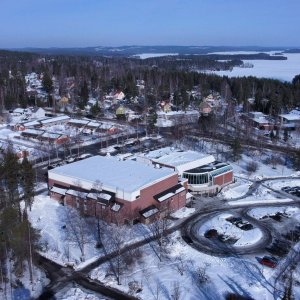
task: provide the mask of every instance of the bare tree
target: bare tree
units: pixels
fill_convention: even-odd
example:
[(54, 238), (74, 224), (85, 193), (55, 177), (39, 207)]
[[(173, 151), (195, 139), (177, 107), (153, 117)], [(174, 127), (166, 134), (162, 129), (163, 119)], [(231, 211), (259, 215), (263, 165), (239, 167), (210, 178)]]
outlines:
[(251, 161), (247, 163), (246, 168), (247, 172), (250, 174), (251, 174), (257, 171), (258, 167), (258, 166), (257, 162), (253, 161)]
[(175, 267), (179, 274), (182, 276), (186, 270), (187, 266), (185, 262), (185, 261), (182, 256), (179, 256), (177, 259), (178, 263), (175, 264)]
[(127, 266), (124, 262), (124, 256), (121, 252), (125, 242), (126, 233), (126, 229), (125, 226), (116, 226), (112, 229), (110, 238), (108, 242), (108, 245), (105, 245), (106, 250), (109, 247), (110, 250), (117, 253), (116, 257), (110, 260), (110, 266), (117, 280), (118, 285), (121, 285), (121, 275), (123, 274), (124, 268)]
[(182, 299), (181, 294), (181, 287), (179, 281), (175, 281), (173, 284), (172, 291), (172, 295), (171, 295), (173, 300), (178, 300)]
[[(169, 221), (166, 216), (161, 218), (156, 220), (156, 221), (149, 225), (150, 232), (151, 236), (155, 238), (155, 242), (151, 242), (150, 245), (161, 262), (162, 260), (162, 256), (166, 249), (167, 242), (167, 238), (166, 231), (168, 227), (169, 223)], [(156, 242), (156, 247), (155, 245)]]
[(88, 242), (89, 244), (89, 240), (88, 238), (89, 232), (87, 224), (85, 219), (82, 214), (73, 208), (68, 206), (69, 207), (65, 207), (65, 215), (67, 234), (67, 238), (72, 242), (76, 244), (80, 250), (81, 254), (81, 261), (85, 261), (85, 247)]

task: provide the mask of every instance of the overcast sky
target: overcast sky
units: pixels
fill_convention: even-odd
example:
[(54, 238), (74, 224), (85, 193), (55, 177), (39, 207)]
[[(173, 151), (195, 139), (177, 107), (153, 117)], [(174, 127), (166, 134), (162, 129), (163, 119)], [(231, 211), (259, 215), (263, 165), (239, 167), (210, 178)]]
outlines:
[(140, 45), (211, 45), (244, 46), (248, 45), (269, 46), (300, 46), (300, 0), (0, 0), (0, 48), (27, 47), (70, 47)]

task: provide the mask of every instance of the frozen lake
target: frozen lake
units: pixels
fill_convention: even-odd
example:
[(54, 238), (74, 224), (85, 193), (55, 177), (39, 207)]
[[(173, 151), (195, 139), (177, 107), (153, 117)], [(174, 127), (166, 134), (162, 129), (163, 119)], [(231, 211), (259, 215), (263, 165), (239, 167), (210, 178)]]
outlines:
[[(233, 77), (254, 76), (261, 78), (268, 78), (277, 79), (283, 81), (291, 81), (296, 75), (300, 74), (300, 54), (299, 53), (291, 54), (283, 54), (288, 60), (247, 60), (243, 61), (253, 64), (255, 66), (252, 68), (244, 68), (234, 67), (232, 71), (216, 71), (210, 72), (222, 76), (224, 75), (229, 77)], [(217, 52), (213, 54), (254, 54), (259, 52)]]

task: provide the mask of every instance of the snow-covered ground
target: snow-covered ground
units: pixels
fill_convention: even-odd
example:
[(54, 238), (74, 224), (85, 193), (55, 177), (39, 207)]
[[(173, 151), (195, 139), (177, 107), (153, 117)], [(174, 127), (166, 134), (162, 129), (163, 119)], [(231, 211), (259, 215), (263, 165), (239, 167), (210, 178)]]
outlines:
[(225, 197), (223, 198), (228, 199), (237, 198), (243, 196), (248, 190), (252, 183), (251, 182), (245, 183), (241, 183), (239, 180), (237, 183), (230, 185), (224, 188), (220, 194), (220, 196)]
[[(69, 238), (67, 231), (63, 226), (68, 226), (66, 219), (66, 208), (58, 203), (58, 202), (45, 195), (40, 195), (35, 197), (32, 209), (29, 213), (29, 218), (32, 224), (32, 226), (40, 230), (42, 244), (44, 245), (44, 249), (41, 254), (54, 261), (64, 266), (67, 263), (76, 265), (81, 262), (81, 253), (77, 243)], [(89, 259), (96, 256), (99, 256), (99, 250), (95, 248), (96, 241), (93, 234), (89, 234), (87, 238), (87, 242), (85, 246), (85, 259)]]
[(277, 190), (281, 190), (281, 188), (289, 186), (289, 187), (293, 187), (300, 186), (300, 179), (293, 179), (292, 177), (288, 179), (282, 179), (270, 181), (265, 183), (268, 186), (272, 188)]
[(240, 200), (233, 201), (229, 201), (228, 204), (232, 206), (236, 206), (245, 205), (245, 206), (257, 204), (274, 204), (287, 203), (291, 203), (295, 201), (291, 199), (253, 199), (253, 197), (247, 197), (247, 198)]
[(267, 216), (275, 215), (278, 213), (285, 214), (285, 215), (290, 217), (292, 216), (295, 218), (299, 217), (299, 213), (300, 209), (298, 207), (294, 207), (292, 206), (290, 207), (263, 207), (251, 209), (248, 213), (251, 217), (258, 219), (258, 220), (263, 218)]
[(184, 218), (189, 216), (195, 212), (195, 208), (192, 208), (184, 207), (171, 214), (172, 217), (180, 219), (178, 218)]
[[(6, 285), (1, 285), (0, 292), (0, 299), (14, 300), (17, 299), (36, 299), (42, 293), (43, 287), (49, 283), (49, 279), (47, 278), (45, 273), (40, 269), (34, 266), (33, 267), (33, 280), (31, 284), (30, 279), (28, 264), (24, 262), (25, 268), (24, 272), (21, 277), (16, 277), (13, 273), (11, 278), (7, 278)], [(8, 263), (9, 268), (13, 268), (12, 267), (11, 263)], [(8, 282), (11, 280), (12, 281), (12, 285)], [(12, 286), (12, 291), (11, 289)]]
[(191, 300), (202, 299), (224, 299), (225, 294), (228, 292), (236, 291), (242, 295), (262, 300), (272, 299), (270, 293), (266, 288), (271, 288), (271, 284), (269, 280), (274, 271), (258, 264), (256, 258), (251, 256), (246, 258), (236, 257), (216, 257), (201, 253), (189, 246), (181, 239), (180, 234), (177, 232), (170, 236), (171, 241), (167, 247), (167, 252), (161, 262), (155, 254), (152, 248), (148, 245), (141, 248), (143, 256), (135, 261), (133, 265), (128, 265), (121, 277), (121, 285), (118, 285), (113, 276), (106, 276), (109, 272), (109, 265), (105, 264), (96, 269), (91, 272), (91, 277), (129, 293), (128, 283), (136, 281), (138, 286), (142, 288), (141, 292), (134, 295), (144, 299), (171, 299), (177, 289), (180, 291), (181, 299)]
[(66, 291), (64, 290), (60, 292), (55, 295), (56, 299), (65, 300), (102, 300), (106, 299), (106, 298), (99, 296), (94, 293), (85, 291), (78, 287), (73, 287), (71, 288), (70, 288)]
[[(95, 247), (97, 243), (97, 226), (94, 218), (86, 219), (83, 224), (86, 225), (83, 232), (84, 236), (84, 259), (83, 261), (79, 245), (70, 235), (70, 225), (67, 219), (68, 206), (63, 206), (46, 194), (42, 194), (35, 197), (32, 209), (28, 213), (32, 226), (40, 230), (41, 240), (43, 247), (41, 254), (61, 265), (72, 265), (75, 269), (79, 270), (88, 264), (94, 261), (105, 254), (102, 248), (98, 249)], [(100, 222), (102, 244), (106, 245), (106, 252), (108, 253), (115, 250), (111, 246), (110, 238), (111, 239), (112, 232), (118, 232), (122, 231), (122, 246), (128, 245), (148, 237), (150, 233), (148, 225), (138, 224), (134, 226), (128, 226), (118, 227), (113, 224), (109, 225), (104, 222)], [(78, 213), (74, 210), (72, 216), (72, 222), (78, 222)], [(182, 212), (178, 218), (183, 217), (188, 211), (189, 215), (193, 210), (188, 208), (186, 212)], [(169, 226), (175, 223), (170, 220)], [(77, 227), (82, 225), (77, 225)]]

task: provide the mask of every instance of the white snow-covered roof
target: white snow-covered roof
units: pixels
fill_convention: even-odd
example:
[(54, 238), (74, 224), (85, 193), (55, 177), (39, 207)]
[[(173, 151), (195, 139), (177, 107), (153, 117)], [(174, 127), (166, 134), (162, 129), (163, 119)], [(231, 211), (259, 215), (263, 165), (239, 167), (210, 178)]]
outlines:
[(186, 190), (185, 189), (184, 187), (179, 187), (181, 188), (177, 189), (175, 193), (176, 193), (176, 194), (181, 192)]
[(117, 198), (121, 198), (130, 201), (134, 201), (140, 194), (140, 190), (153, 184), (177, 174), (176, 172), (169, 168), (163, 168), (157, 169), (152, 165), (148, 165), (140, 162), (129, 160), (121, 161), (115, 157), (109, 157), (96, 156), (89, 158), (53, 169), (48, 171), (49, 179), (57, 180), (63, 182), (74, 185), (79, 181), (83, 189), (92, 189), (95, 182), (100, 181), (104, 190), (115, 193)]
[(58, 122), (62, 121), (66, 121), (70, 119), (70, 117), (65, 115), (61, 116), (60, 116), (47, 119), (43, 120), (40, 121), (40, 123), (44, 124), (42, 125), (46, 124)]
[(71, 119), (70, 118), (69, 123), (78, 124), (85, 125), (89, 123), (91, 121), (89, 120), (75, 119)]
[(109, 129), (113, 127), (113, 125), (108, 123), (103, 123), (100, 125), (100, 129)]
[(151, 209), (146, 211), (143, 213), (141, 214), (146, 218), (148, 218), (155, 214), (159, 211), (158, 208), (155, 207)]
[(188, 150), (189, 151), (182, 151), (168, 147), (153, 151), (152, 151), (145, 155), (146, 157), (150, 158), (153, 162), (173, 167), (181, 174), (185, 171), (191, 169), (202, 166), (214, 162), (215, 158), (211, 155), (206, 154)]
[(87, 193), (78, 191), (72, 189), (68, 189), (66, 192), (66, 194), (73, 196), (82, 198), (86, 198), (87, 197)]
[(58, 194), (65, 195), (67, 191), (67, 189), (60, 188), (53, 186), (50, 191)]
[(270, 123), (268, 119), (266, 117), (262, 116), (263, 117), (254, 117), (252, 120), (257, 123), (262, 124), (267, 124), (265, 123), (269, 124)]
[(161, 202), (175, 195), (174, 193), (168, 193), (164, 195), (156, 199), (160, 202)]
[(102, 193), (90, 193), (86, 196), (89, 198), (96, 200), (99, 198), (100, 198), (104, 200), (108, 200), (107, 201), (111, 200), (112, 196), (110, 194)]
[(287, 120), (292, 121), (300, 121), (300, 115), (298, 114), (290, 113), (288, 114), (284, 114), (278, 115), (281, 117)]
[(90, 121), (87, 125), (89, 127), (95, 127), (96, 128), (100, 126), (101, 124), (97, 122)]
[(189, 111), (168, 111), (170, 112), (158, 111), (157, 114), (159, 116), (165, 115), (168, 116), (181, 116), (190, 115), (199, 116), (199, 111), (195, 110), (191, 110)]
[(42, 135), (40, 134), (44, 133), (44, 130), (43, 130), (27, 129), (20, 134), (23, 134), (38, 135)]
[(55, 139), (59, 138), (61, 135), (61, 134), (56, 133), (44, 132), (41, 136), (44, 138)]
[(23, 123), (21, 124), (25, 127), (32, 127), (40, 125), (40, 122), (37, 120), (32, 121)]

